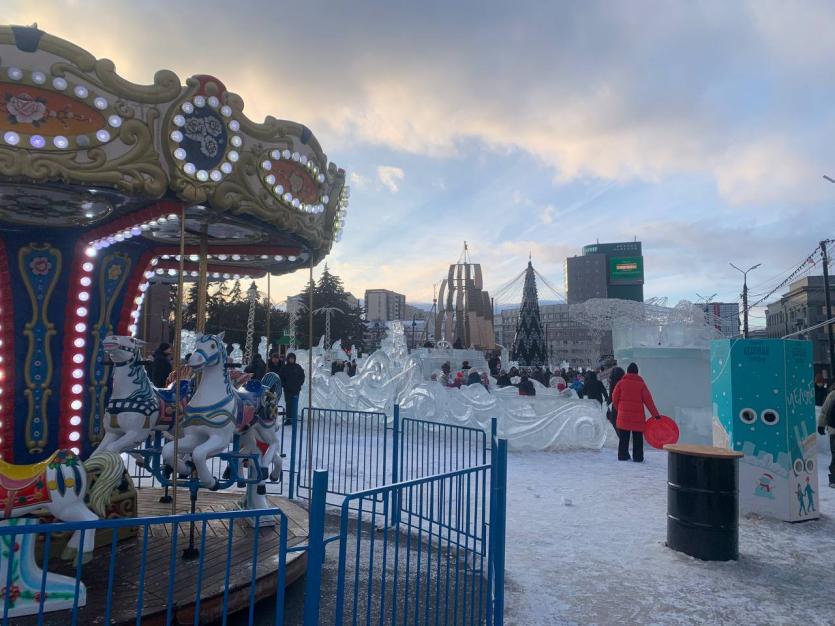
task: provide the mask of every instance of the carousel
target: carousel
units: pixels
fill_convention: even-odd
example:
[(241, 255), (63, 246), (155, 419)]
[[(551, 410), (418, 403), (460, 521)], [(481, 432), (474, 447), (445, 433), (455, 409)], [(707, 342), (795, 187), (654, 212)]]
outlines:
[[(229, 376), (223, 335), (204, 334), (207, 285), (236, 277), (280, 275), (316, 265), (340, 237), (348, 196), (344, 171), (330, 162), (310, 130), (301, 124), (269, 117), (261, 124), (245, 117), (243, 100), (212, 75), (196, 75), (182, 82), (172, 71), (158, 70), (151, 85), (136, 85), (117, 75), (113, 63), (32, 27), (0, 27), (0, 277), (0, 494), (5, 524), (33, 523), (32, 513), (66, 521), (199, 511), (203, 500), (216, 509), (241, 499), (230, 487), (246, 494), (244, 507), (262, 509), (277, 505), (275, 498), (265, 496), (264, 482), (279, 473), (276, 408), (282, 387), (274, 374), (237, 388)], [(139, 323), (147, 289), (156, 281), (176, 282), (181, 305), (185, 280), (198, 282), (196, 343), (187, 365), (199, 375), (161, 390), (152, 386), (140, 362), (144, 341)], [(60, 622), (70, 579), (49, 571), (50, 596), (24, 602), (27, 567), (34, 567), (34, 556), (7, 551), (0, 562), (0, 587), (22, 589), (10, 616), (45, 611)], [(71, 536), (59, 556), (85, 562), (111, 558), (109, 549), (100, 555), (93, 537)], [(125, 466), (129, 458), (145, 466), (171, 494), (137, 493)], [(79, 590), (93, 619), (97, 593), (95, 567)], [(175, 370), (179, 367), (182, 325), (179, 316), (174, 340)], [(220, 456), (226, 463), (226, 475), (213, 475), (209, 461)], [(126, 532), (120, 559), (130, 560), (130, 534)], [(193, 527), (185, 559), (197, 556)], [(146, 602), (147, 617), (166, 609)], [(293, 553), (299, 560), (296, 577), (303, 571), (303, 553)], [(171, 550), (170, 541), (160, 538), (160, 550)]]

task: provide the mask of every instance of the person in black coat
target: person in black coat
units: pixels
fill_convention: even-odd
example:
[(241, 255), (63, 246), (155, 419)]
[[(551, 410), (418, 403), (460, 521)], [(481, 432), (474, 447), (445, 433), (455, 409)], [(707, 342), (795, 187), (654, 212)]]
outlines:
[(283, 364), (283, 360), (280, 355), (280, 353), (275, 351), (270, 354), (270, 358), (267, 367), (268, 371), (280, 375), (280, 371)]
[(252, 374), (254, 379), (261, 380), (267, 372), (267, 366), (260, 354), (257, 351), (253, 356), (251, 361), (244, 371), (246, 373)]
[(468, 375), (467, 382), (467, 386), (474, 384), (481, 384), (481, 377), (477, 370), (471, 369)]
[(158, 347), (153, 354), (153, 360), (151, 368), (151, 376), (154, 386), (160, 388), (165, 387), (165, 384), (172, 370), (172, 349), (169, 343), (163, 342)]
[(602, 382), (598, 380), (596, 373), (593, 371), (588, 371), (586, 374), (581, 397), (585, 397), (589, 399), (597, 400), (601, 405), (605, 402), (609, 402), (609, 396)]
[(526, 373), (522, 375), (522, 376), (518, 386), (519, 394), (521, 396), (535, 396), (536, 394), (535, 388), (533, 384)]
[(298, 413), (299, 395), (303, 384), (305, 380), (305, 373), (303, 369), (296, 361), (296, 354), (291, 352), (287, 354), (286, 361), (279, 374), (286, 401), (287, 413), (285, 424), (291, 424), (295, 422)]

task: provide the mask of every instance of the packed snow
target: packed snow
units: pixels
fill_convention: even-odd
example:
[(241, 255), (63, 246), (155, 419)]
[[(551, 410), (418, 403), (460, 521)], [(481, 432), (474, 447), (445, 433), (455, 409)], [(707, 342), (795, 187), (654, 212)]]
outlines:
[(822, 519), (796, 524), (752, 516), (740, 518), (740, 559), (736, 562), (703, 562), (665, 547), (667, 453), (649, 449), (644, 463), (618, 462), (614, 450), (599, 451), (510, 453), (508, 465), (506, 624), (516, 626), (571, 624), (655, 624), (662, 625), (705, 624), (833, 624), (835, 607), (831, 575), (835, 570), (835, 489), (826, 488), (828, 455), (819, 457)]

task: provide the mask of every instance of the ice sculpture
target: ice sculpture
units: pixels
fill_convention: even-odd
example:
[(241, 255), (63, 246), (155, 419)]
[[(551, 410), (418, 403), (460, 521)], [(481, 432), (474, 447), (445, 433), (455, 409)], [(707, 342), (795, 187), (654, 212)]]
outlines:
[[(402, 323), (389, 323), (387, 335), (381, 343), (381, 348), (358, 362), (357, 373), (353, 378), (341, 371), (332, 376), (326, 364), (323, 348), (314, 348), (312, 405), (316, 407), (355, 410), (377, 410), (392, 416), (395, 402), (401, 406), (401, 416), (431, 421), (481, 428), (489, 432), (491, 418), (496, 416), (500, 436), (507, 439), (510, 448), (517, 450), (557, 450), (577, 448), (599, 449), (615, 435), (600, 404), (593, 400), (581, 400), (560, 395), (556, 389), (549, 389), (534, 381), (537, 396), (519, 396), (515, 387), (498, 388), (491, 378), (489, 391), (479, 384), (454, 388), (446, 388), (430, 377), (447, 360), (457, 369), (465, 359), (479, 371), (487, 371), (482, 352), (446, 348), (416, 350), (409, 356)], [(306, 351), (297, 351), (297, 360), (307, 371), (309, 357)], [(300, 397), (302, 406), (307, 406), (308, 390), (306, 382)]]

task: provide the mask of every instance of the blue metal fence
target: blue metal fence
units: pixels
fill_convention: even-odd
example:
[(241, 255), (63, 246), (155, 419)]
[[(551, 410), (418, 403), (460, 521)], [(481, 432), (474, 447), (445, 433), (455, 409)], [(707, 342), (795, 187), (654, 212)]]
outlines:
[[(401, 418), (397, 406), (390, 421), (383, 413), (306, 409), (292, 427), (286, 427), (288, 442), (282, 483), (267, 485), (270, 494), (287, 484), (288, 496), (309, 499), (309, 538), (306, 544), (287, 547), (287, 517), (279, 509), (214, 513), (7, 528), (0, 527), (0, 538), (35, 532), (44, 536), (44, 563), (49, 564), (51, 533), (95, 528), (111, 534), (105, 622), (109, 623), (113, 600), (113, 571), (124, 562), (117, 558), (116, 535), (121, 528), (138, 526), (141, 557), (137, 573), (136, 624), (141, 620), (145, 580), (163, 573), (146, 568), (148, 536), (157, 525), (169, 525), (173, 530), (167, 566), (167, 623), (171, 623), (172, 607), (185, 602), (174, 581), (183, 566), (177, 551), (177, 529), (194, 522), (201, 529), (199, 570), (194, 597), (196, 625), (200, 611), (200, 590), (203, 583), (206, 525), (213, 520), (224, 520), (229, 529), (226, 549), (212, 552), (211, 569), (225, 568), (225, 581), (230, 580), (232, 527), (239, 519), (278, 515), (280, 540), (277, 554), (259, 554), (259, 533), (254, 534), (248, 625), (254, 620), (257, 559), (277, 558), (280, 564), (277, 579), (274, 624), (283, 624), (287, 554), (305, 550), (307, 558), (303, 623), (400, 624), (503, 624), (507, 444), (496, 437), (495, 420), (489, 440), (482, 430)], [(338, 545), (336, 606), (323, 607), (321, 600), (327, 545)], [(326, 538), (326, 503), (340, 505), (339, 532)], [(85, 623), (74, 606), (70, 623)], [(137, 469), (138, 484), (154, 484)], [(228, 611), (228, 593), (223, 592), (223, 615)], [(84, 569), (79, 565), (76, 580), (81, 580)], [(2, 625), (9, 623), (4, 610)], [(217, 476), (224, 468), (217, 463)]]

